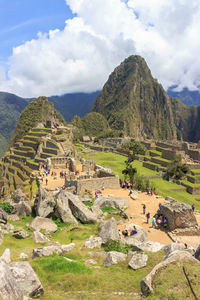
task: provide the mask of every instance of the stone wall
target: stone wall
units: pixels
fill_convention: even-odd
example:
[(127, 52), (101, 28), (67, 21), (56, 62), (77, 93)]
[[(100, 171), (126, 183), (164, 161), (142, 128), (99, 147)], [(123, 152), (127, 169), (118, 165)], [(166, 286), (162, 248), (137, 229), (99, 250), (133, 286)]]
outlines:
[(96, 161), (90, 160), (86, 160), (82, 165), (82, 171), (84, 172), (88, 172), (90, 169), (90, 171), (94, 171), (96, 166)]
[[(96, 178), (79, 180), (70, 182), (72, 186), (75, 186), (77, 190), (77, 194), (84, 194), (85, 191), (88, 190), (92, 191), (96, 189), (102, 189), (103, 184), (105, 188), (114, 189), (120, 188), (119, 187), (119, 178), (118, 176), (114, 176), (112, 177)], [(66, 184), (68, 185), (67, 181)]]
[(188, 150), (188, 154), (193, 160), (200, 161), (200, 150)]

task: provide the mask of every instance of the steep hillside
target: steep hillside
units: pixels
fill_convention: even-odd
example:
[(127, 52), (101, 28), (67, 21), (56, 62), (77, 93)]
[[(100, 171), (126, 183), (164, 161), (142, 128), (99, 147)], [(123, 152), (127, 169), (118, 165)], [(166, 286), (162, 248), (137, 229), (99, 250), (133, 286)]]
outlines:
[(49, 102), (47, 98), (45, 97), (40, 97), (35, 100), (32, 101), (24, 110), (21, 115), (18, 123), (15, 129), (11, 139), (11, 145), (13, 145), (16, 141), (20, 139), (31, 129), (41, 123), (45, 124), (47, 120), (54, 122), (58, 121), (60, 123), (65, 123), (65, 121), (63, 117), (54, 109), (54, 107), (53, 103)]
[(149, 69), (144, 59), (139, 56), (131, 56), (118, 66), (110, 76), (103, 89), (100, 93), (92, 109), (92, 110), (103, 114), (107, 119), (111, 127), (115, 129), (124, 130), (127, 135), (152, 137), (160, 139), (171, 139), (176, 138), (176, 129), (173, 119), (173, 115), (171, 107), (171, 103), (169, 98), (160, 84), (153, 78)]
[(184, 104), (179, 100), (174, 98), (170, 99), (160, 84), (153, 78), (149, 69), (144, 59), (139, 56), (130, 56), (114, 70), (97, 98), (92, 110), (100, 113), (104, 115), (108, 121), (110, 126), (115, 129), (123, 129), (126, 134), (137, 137), (145, 137), (157, 139), (182, 139), (192, 141), (198, 141), (200, 137), (200, 108), (196, 106), (188, 106)]
[[(0, 115), (0, 158), (7, 149), (13, 132), (19, 119), (21, 113), (24, 109), (33, 99), (26, 99), (22, 98), (10, 93), (0, 92), (0, 108), (1, 106)], [(93, 93), (81, 93), (67, 94), (60, 96), (55, 96), (49, 97), (49, 101), (53, 102), (57, 110), (62, 114), (66, 121), (70, 121), (73, 117), (75, 115), (82, 117), (89, 112), (99, 92), (95, 92)]]

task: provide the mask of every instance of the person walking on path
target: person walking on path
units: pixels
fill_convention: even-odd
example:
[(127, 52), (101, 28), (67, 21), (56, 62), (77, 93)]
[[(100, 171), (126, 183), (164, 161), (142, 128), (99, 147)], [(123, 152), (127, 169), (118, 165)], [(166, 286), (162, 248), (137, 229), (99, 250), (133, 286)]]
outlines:
[(153, 194), (153, 189), (151, 187), (150, 193), (152, 197)]
[(195, 209), (195, 205), (193, 204), (192, 204), (192, 209), (193, 213)]
[(143, 204), (143, 214), (145, 214), (146, 210), (146, 206), (147, 205)]
[(46, 178), (46, 186), (48, 183), (48, 178)]
[(147, 224), (149, 224), (150, 214), (150, 213), (149, 211), (146, 215), (147, 220)]
[(156, 228), (156, 220), (155, 216), (153, 216), (152, 221), (152, 228)]

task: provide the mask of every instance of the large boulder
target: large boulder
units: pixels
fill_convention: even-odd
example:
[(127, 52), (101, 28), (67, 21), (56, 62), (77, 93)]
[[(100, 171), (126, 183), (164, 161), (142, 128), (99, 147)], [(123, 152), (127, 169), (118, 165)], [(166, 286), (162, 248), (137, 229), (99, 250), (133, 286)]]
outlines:
[(198, 260), (200, 261), (200, 244), (195, 252), (194, 257)]
[(68, 203), (73, 215), (74, 216), (83, 223), (86, 224), (91, 223), (95, 223), (97, 220), (96, 216), (89, 210), (87, 206), (83, 204), (81, 200), (79, 200), (79, 197), (67, 191), (64, 191), (64, 193), (67, 200), (68, 198)]
[(56, 203), (52, 195), (41, 185), (40, 184), (34, 204), (34, 208), (37, 216), (43, 217), (44, 218), (49, 217), (53, 215), (54, 209), (56, 205)]
[(117, 227), (117, 225), (116, 221), (113, 217), (107, 221), (101, 229), (99, 235), (102, 239), (102, 241), (104, 244), (110, 240), (118, 240), (120, 239), (119, 234)]
[(40, 232), (38, 231), (34, 231), (32, 237), (33, 235), (33, 238), (35, 242), (35, 243), (39, 243), (42, 244), (50, 241), (49, 240), (49, 239), (44, 235)]
[(102, 243), (102, 238), (100, 237), (96, 237), (90, 236), (85, 242), (83, 246), (83, 247), (91, 249), (98, 247), (100, 248)]
[(25, 193), (24, 194), (20, 188), (16, 188), (18, 189), (15, 191), (15, 194), (12, 200), (14, 203), (18, 203), (22, 201), (24, 202), (28, 202), (28, 199)]
[(18, 239), (24, 239), (28, 237), (29, 236), (28, 232), (21, 228), (22, 229), (18, 229), (13, 232), (13, 237), (17, 238)]
[(158, 274), (161, 269), (165, 267), (169, 264), (174, 263), (180, 261), (192, 261), (195, 263), (199, 263), (199, 261), (194, 258), (189, 252), (185, 251), (180, 251), (179, 250), (172, 252), (168, 257), (154, 267), (152, 271), (144, 278), (142, 279), (141, 284), (141, 290), (143, 294), (143, 295), (148, 296), (152, 291), (153, 293), (153, 281), (156, 275), (157, 274)]
[(74, 248), (75, 244), (73, 243), (71, 243), (67, 245), (61, 245), (60, 243), (56, 242), (55, 243), (51, 243), (46, 246), (38, 248), (33, 249), (32, 258), (40, 257), (45, 256), (49, 256), (55, 253), (59, 255), (60, 255), (66, 252), (70, 251)]
[(165, 198), (168, 200), (164, 202), (159, 204), (160, 211), (163, 216), (167, 218), (168, 226), (171, 231), (172, 231), (177, 228), (184, 228), (193, 227), (197, 225), (197, 221), (190, 205), (183, 203), (177, 201), (172, 198)]
[(30, 216), (32, 212), (32, 210), (29, 202), (27, 201), (21, 201), (15, 204), (13, 204), (13, 214), (17, 215), (18, 216)]
[(112, 265), (116, 264), (120, 261), (122, 261), (126, 260), (127, 255), (123, 253), (115, 251), (111, 251), (109, 252), (108, 252), (107, 256), (104, 262), (104, 265)]
[(18, 284), (18, 283), (14, 277), (13, 276), (11, 271), (8, 266), (5, 262), (1, 261), (0, 264), (0, 299), (5, 300), (5, 299), (12, 300), (23, 300), (24, 293), (23, 292), (23, 291)]
[(174, 242), (170, 244), (163, 247), (163, 251), (164, 250), (166, 254), (166, 258), (170, 256), (169, 255), (175, 251), (179, 250), (180, 251), (184, 250), (188, 252), (193, 255), (195, 251), (194, 250), (192, 247), (187, 247), (186, 249), (185, 244), (181, 243), (178, 243)]
[(157, 252), (163, 249), (164, 245), (158, 242), (154, 241), (145, 241), (139, 244), (138, 245), (137, 247), (141, 250), (147, 252)]
[(128, 265), (130, 265), (128, 266), (135, 270), (145, 267), (146, 265), (147, 259), (148, 261), (148, 256), (146, 254), (142, 253), (140, 253), (134, 252)]
[(40, 217), (36, 217), (32, 222), (30, 226), (30, 228), (35, 230), (36, 231), (44, 230), (48, 233), (52, 233), (57, 231), (57, 226), (54, 222), (47, 218)]
[(8, 216), (6, 212), (1, 208), (0, 209), (0, 223), (6, 224), (7, 222)]
[(0, 258), (0, 262), (2, 262), (2, 261), (8, 264), (9, 263), (11, 262), (10, 254), (10, 250), (8, 247), (3, 253), (1, 257)]
[(104, 196), (95, 200), (94, 205), (95, 206), (100, 206), (98, 207), (103, 208), (109, 206), (120, 210), (124, 209), (128, 207), (128, 198), (122, 197)]
[(62, 219), (63, 223), (68, 224), (78, 224), (77, 220), (76, 219), (72, 214), (71, 210), (69, 206), (68, 198), (65, 192), (63, 191), (62, 191), (58, 194), (57, 199), (57, 200), (55, 212), (55, 216)]
[(21, 290), (23, 290), (26, 295), (30, 297), (38, 297), (43, 294), (44, 291), (42, 285), (34, 271), (28, 262), (22, 261), (20, 262), (14, 262), (9, 264), (9, 270), (11, 271), (12, 275), (16, 281)]

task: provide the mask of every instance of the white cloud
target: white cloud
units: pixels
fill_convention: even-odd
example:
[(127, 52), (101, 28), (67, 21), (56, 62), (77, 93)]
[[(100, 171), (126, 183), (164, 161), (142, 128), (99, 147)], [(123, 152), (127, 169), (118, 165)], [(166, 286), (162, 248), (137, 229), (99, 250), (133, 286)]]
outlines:
[(25, 97), (44, 95), (62, 94), (67, 92), (90, 91), (101, 89), (109, 75), (118, 64), (131, 54), (139, 54), (145, 58), (154, 75), (166, 88), (176, 84), (180, 90), (185, 86), (191, 89), (197, 89), (200, 84), (200, 71), (198, 67), (200, 63), (200, 41), (198, 37), (200, 29), (200, 4), (195, 0), (127, 0), (66, 0), (72, 11), (76, 16), (66, 22), (64, 30), (53, 29), (47, 34), (39, 33), (37, 39), (29, 41), (14, 49), (9, 61), (10, 66), (8, 73), (9, 80), (5, 80), (1, 74), (0, 90), (9, 91)]

